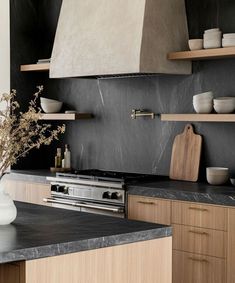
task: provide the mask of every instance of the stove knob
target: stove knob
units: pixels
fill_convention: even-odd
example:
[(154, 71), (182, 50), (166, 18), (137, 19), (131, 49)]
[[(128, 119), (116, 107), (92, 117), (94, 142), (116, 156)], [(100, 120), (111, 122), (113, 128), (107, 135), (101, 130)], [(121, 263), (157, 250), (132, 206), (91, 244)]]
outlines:
[(113, 194), (112, 192), (111, 199), (115, 199), (118, 200), (121, 196), (122, 195), (118, 192), (114, 192)]
[(64, 193), (65, 191), (65, 186), (59, 186), (58, 185), (57, 192)]
[(111, 194), (112, 196), (111, 192), (107, 191), (103, 193), (102, 198), (105, 199), (111, 199)]
[(51, 187), (51, 191), (57, 192), (57, 187), (59, 186), (55, 185), (52, 185)]

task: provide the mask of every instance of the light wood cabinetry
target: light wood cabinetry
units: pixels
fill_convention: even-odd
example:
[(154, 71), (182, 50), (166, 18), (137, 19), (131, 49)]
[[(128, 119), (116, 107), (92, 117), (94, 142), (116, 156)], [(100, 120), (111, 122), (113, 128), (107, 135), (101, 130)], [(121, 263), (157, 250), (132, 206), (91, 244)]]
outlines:
[(0, 283), (89, 283), (144, 283), (172, 283), (172, 237), (166, 237), (164, 238), (117, 246), (98, 249), (75, 253), (33, 260), (27, 261), (21, 263), (21, 269), (8, 269), (8, 265), (0, 265), (1, 276)]
[(173, 233), (174, 237), (173, 242), (173, 249), (178, 250), (194, 253), (224, 258), (226, 257), (226, 247), (227, 241), (226, 237), (227, 235), (225, 232), (216, 230), (201, 228), (191, 226), (177, 225), (173, 225)]
[(199, 204), (188, 202), (173, 201), (172, 204), (172, 223), (192, 226), (206, 228), (221, 230), (226, 231), (227, 229), (227, 209), (224, 207), (209, 205)]
[(226, 283), (225, 264), (225, 260), (219, 258), (193, 254), (180, 251), (173, 251), (173, 283)]
[(5, 179), (4, 181), (5, 191), (10, 194), (10, 195), (13, 199), (13, 200), (31, 203), (42, 205), (49, 205), (50, 207), (50, 204), (43, 202), (43, 198), (47, 198), (51, 196), (50, 184), (36, 183), (14, 180), (9, 179)]
[(129, 219), (138, 220), (156, 223), (168, 225), (172, 224), (171, 223), (171, 201), (166, 200), (162, 200), (154, 198), (141, 197), (137, 196), (130, 196), (128, 199), (128, 217)]
[[(204, 204), (184, 201), (174, 201), (143, 197), (139, 196), (129, 196), (128, 214), (130, 218), (140, 220), (154, 222), (158, 222), (155, 202), (162, 202), (161, 209), (165, 216), (171, 210), (171, 217), (160, 218), (162, 224), (171, 224), (173, 228), (173, 283), (235, 283), (235, 209), (225, 206)], [(149, 202), (152, 204), (147, 204)]]

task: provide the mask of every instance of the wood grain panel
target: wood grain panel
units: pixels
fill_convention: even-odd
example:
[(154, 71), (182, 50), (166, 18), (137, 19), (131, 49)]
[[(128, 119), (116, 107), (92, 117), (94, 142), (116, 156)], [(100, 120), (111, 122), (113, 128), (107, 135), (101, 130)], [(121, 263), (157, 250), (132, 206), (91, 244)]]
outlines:
[(227, 283), (235, 283), (235, 209), (231, 209), (228, 209), (228, 247), (227, 266)]
[(25, 266), (23, 261), (22, 263), (18, 263), (4, 264), (0, 265), (0, 283), (25, 283)]
[(129, 283), (172, 283), (172, 252), (171, 237), (166, 238), (142, 242), (119, 246), (100, 249), (53, 257), (45, 258), (26, 262), (26, 283), (63, 283), (67, 282), (72, 283), (118, 283), (122, 282)]
[(172, 204), (172, 223), (187, 225), (199, 227), (206, 228), (222, 230), (227, 231), (227, 221), (228, 213), (227, 208), (221, 206), (207, 205), (187, 202), (174, 201)]
[(226, 232), (214, 230), (202, 228), (198, 228), (190, 226), (176, 225), (176, 223), (173, 227), (173, 249), (178, 250), (195, 253), (212, 256), (223, 258), (227, 257), (226, 256), (226, 247), (227, 241), (226, 236), (227, 236)]
[(128, 199), (128, 217), (129, 219), (138, 220), (156, 223), (168, 225), (172, 224), (171, 223), (171, 201), (167, 200), (158, 199), (154, 198), (150, 198), (138, 196), (129, 196)]
[(218, 258), (198, 255), (177, 251), (173, 251), (173, 283), (225, 283), (226, 281), (225, 266), (226, 264), (224, 259), (220, 259)]

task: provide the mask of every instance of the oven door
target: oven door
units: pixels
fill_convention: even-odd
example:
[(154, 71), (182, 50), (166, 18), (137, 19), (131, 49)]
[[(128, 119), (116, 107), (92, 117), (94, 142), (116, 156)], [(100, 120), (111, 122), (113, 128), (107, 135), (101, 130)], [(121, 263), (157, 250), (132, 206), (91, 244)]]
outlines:
[(51, 203), (53, 208), (54, 207), (66, 209), (80, 211), (91, 213), (99, 214), (117, 217), (124, 218), (125, 216), (124, 211), (124, 207), (112, 205), (103, 204), (92, 202), (85, 202), (81, 201), (81, 202), (77, 201), (59, 198), (46, 198), (45, 197), (44, 202)]

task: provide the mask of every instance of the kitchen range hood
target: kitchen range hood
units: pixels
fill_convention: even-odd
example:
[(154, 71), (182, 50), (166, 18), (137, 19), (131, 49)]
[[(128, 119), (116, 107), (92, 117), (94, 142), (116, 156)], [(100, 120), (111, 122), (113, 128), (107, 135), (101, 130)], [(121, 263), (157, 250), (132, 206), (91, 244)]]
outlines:
[(97, 77), (121, 75), (121, 76), (136, 75), (165, 74), (191, 74), (191, 63), (182, 61), (173, 62), (167, 59), (167, 53), (174, 51), (187, 50), (188, 46), (188, 31), (185, 4), (185, 0), (63, 0), (52, 54), (50, 69), (50, 78), (79, 77), (88, 77), (93, 76)]

